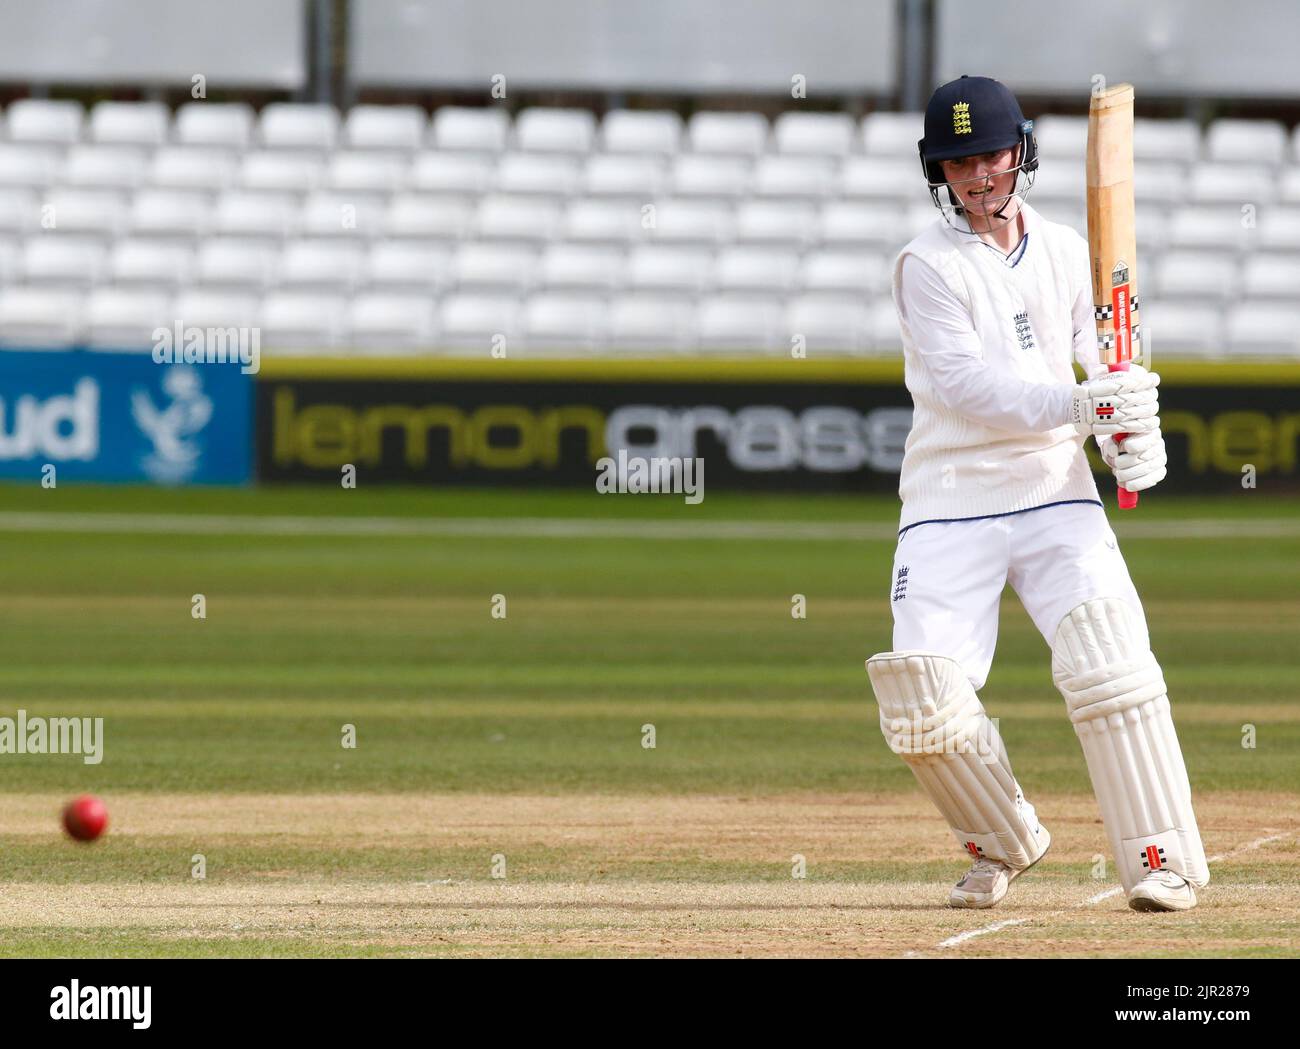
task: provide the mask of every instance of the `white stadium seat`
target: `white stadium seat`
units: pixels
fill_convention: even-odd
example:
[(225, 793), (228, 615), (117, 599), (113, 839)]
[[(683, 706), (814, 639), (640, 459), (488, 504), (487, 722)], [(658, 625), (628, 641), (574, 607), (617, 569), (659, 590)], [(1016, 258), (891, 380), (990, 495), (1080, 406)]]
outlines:
[(86, 289), (101, 278), (107, 267), (108, 252), (102, 242), (97, 239), (67, 235), (45, 233), (29, 237), (23, 245), (20, 265), (24, 279), (29, 285), (58, 286), (74, 289)]
[(368, 288), (376, 293), (422, 292), (430, 295), (445, 281), (453, 253), (446, 244), (435, 241), (403, 241), (381, 240), (372, 247), (364, 263), (362, 279)]
[(536, 279), (538, 253), (522, 246), (471, 243), (461, 246), (452, 258), (448, 271), (449, 280), (460, 290), (480, 291), (487, 289), (493, 292), (518, 294), (529, 289)]
[(443, 106), (436, 110), (430, 124), (429, 143), (440, 150), (499, 153), (507, 146), (511, 125), (509, 113), (502, 102), (480, 107)]
[(1300, 296), (1300, 255), (1290, 256), (1256, 255), (1246, 260), (1242, 269), (1240, 286), (1242, 294), (1248, 299), (1256, 300), (1267, 299), (1285, 300), (1294, 303)]
[(428, 121), (421, 107), (406, 105), (356, 105), (349, 110), (343, 124), (342, 139), (349, 148), (357, 150), (393, 150), (413, 152), (422, 146), (428, 130)]
[(1300, 207), (1275, 207), (1260, 210), (1257, 221), (1258, 244), (1263, 248), (1291, 252), (1300, 252)]
[(225, 288), (214, 288), (200, 285), (183, 288), (178, 294), (172, 306), (175, 317), (184, 326), (205, 327), (251, 327), (259, 323), (258, 299), (255, 295)]
[(262, 348), (273, 352), (280, 349), (303, 350), (328, 349), (341, 343), (345, 305), (337, 296), (286, 292), (268, 294), (261, 307), (260, 323)]
[(256, 237), (278, 240), (294, 230), (297, 224), (299, 208), (293, 203), (294, 198), (284, 193), (229, 191), (218, 196), (214, 217), (214, 232), (229, 236)]
[(163, 102), (127, 102), (101, 101), (92, 108), (88, 122), (89, 140), (95, 143), (152, 147), (160, 146), (167, 141), (170, 121), (170, 110)]
[(652, 353), (667, 351), (682, 352), (693, 348), (696, 340), (696, 309), (689, 300), (655, 295), (629, 294), (615, 299), (609, 307), (609, 341), (611, 348), (617, 351), (642, 351)]
[(384, 221), (384, 206), (378, 199), (351, 193), (323, 192), (310, 194), (303, 205), (300, 218), (300, 226), (302, 234), (320, 237), (367, 238), (381, 233)]
[(690, 150), (696, 153), (709, 154), (729, 154), (754, 158), (765, 151), (770, 131), (767, 119), (760, 113), (744, 112), (700, 111), (691, 117), (687, 131)]
[(1226, 351), (1223, 339), (1223, 314), (1217, 306), (1193, 302), (1165, 302), (1158, 298), (1149, 296), (1141, 301), (1141, 322), (1143, 330), (1151, 333), (1157, 371), (1161, 360), (1168, 356), (1203, 358), (1215, 358), (1223, 356)]
[(81, 331), (80, 320), (84, 307), (83, 297), (77, 293), (64, 290), (24, 287), (10, 287), (0, 291), (0, 345), (13, 348), (61, 348), (76, 345)]
[(326, 151), (335, 148), (339, 136), (340, 118), (338, 110), (334, 106), (324, 103), (305, 103), (271, 102), (264, 107), (259, 117), (257, 128), (257, 139), (264, 147), (306, 150)]
[(903, 351), (901, 331), (896, 308), (892, 298), (882, 298), (874, 301), (868, 307), (869, 316), (868, 329), (870, 338), (867, 352), (886, 357), (901, 356)]
[(670, 177), (670, 183), (674, 194), (684, 197), (707, 197), (723, 199), (735, 199), (749, 192), (752, 179), (753, 163), (745, 157), (684, 154), (675, 160)]
[(546, 249), (540, 262), (539, 279), (542, 286), (549, 290), (575, 290), (608, 293), (619, 287), (624, 280), (627, 261), (623, 251), (611, 246), (579, 244), (554, 244)]
[(457, 197), (433, 197), (421, 194), (398, 194), (392, 198), (383, 216), (382, 229), (385, 236), (395, 238), (415, 238), (423, 240), (458, 241), (469, 231), (474, 218), (475, 206), (466, 199)]
[(389, 194), (403, 189), (408, 177), (409, 164), (400, 154), (377, 152), (353, 152), (341, 151), (333, 154), (329, 160), (324, 183), (332, 190), (342, 193), (352, 192), (382, 194)]
[(605, 303), (600, 297), (579, 295), (572, 293), (540, 293), (527, 300), (523, 306), (521, 324), (525, 349), (531, 354), (537, 351), (592, 352), (605, 335), (608, 321)]
[(241, 188), (252, 191), (275, 191), (301, 193), (314, 189), (321, 184), (325, 173), (319, 155), (311, 152), (284, 150), (259, 150), (245, 154), (240, 164), (236, 180)]
[(531, 152), (585, 154), (591, 151), (595, 139), (596, 125), (594, 114), (590, 110), (573, 108), (529, 107), (517, 115), (515, 122), (515, 142), (518, 149)]
[(1151, 161), (1136, 161), (1134, 178), (1135, 196), (1139, 206), (1148, 205), (1177, 206), (1181, 204), (1187, 197), (1187, 169), (1183, 164)]
[(14, 142), (69, 145), (78, 141), (81, 136), (84, 113), (80, 102), (67, 100), (21, 99), (11, 103), (6, 112), (7, 133), (9, 139)]
[(128, 214), (127, 198), (123, 194), (111, 191), (67, 188), (59, 188), (45, 195), (40, 202), (40, 210), (32, 214), (46, 228), (68, 233), (84, 233), (107, 237), (114, 235), (124, 227)]
[(129, 224), (133, 235), (156, 237), (195, 237), (207, 232), (212, 226), (214, 210), (211, 195), (201, 192), (182, 190), (157, 189), (142, 191), (136, 194), (130, 212)]
[(1196, 160), (1200, 153), (1201, 137), (1199, 128), (1194, 121), (1183, 119), (1161, 119), (1137, 117), (1134, 123), (1134, 153), (1136, 161), (1191, 163)]
[(697, 243), (711, 246), (731, 238), (735, 230), (735, 213), (729, 206), (711, 201), (693, 200), (686, 198), (670, 198), (657, 203), (654, 208), (652, 234), (654, 240), (681, 243)]
[(1230, 357), (1297, 358), (1300, 354), (1300, 307), (1294, 303), (1260, 302), (1247, 301), (1229, 309), (1224, 324)]
[(147, 174), (147, 182), (156, 188), (201, 190), (217, 193), (233, 185), (237, 170), (236, 154), (231, 150), (215, 147), (185, 146), (162, 147), (154, 153)]
[(926, 199), (928, 192), (925, 176), (917, 158), (879, 156), (852, 156), (846, 159), (839, 175), (838, 192), (843, 198), (860, 198), (902, 201), (914, 201)]
[(196, 101), (182, 104), (177, 110), (174, 131), (174, 142), (185, 145), (216, 147), (238, 150), (246, 148), (252, 139), (255, 116), (251, 106), (241, 103), (215, 103), (204, 101)]
[(475, 216), (474, 227), (477, 236), (488, 241), (501, 240), (533, 243), (552, 239), (559, 229), (563, 218), (563, 209), (560, 203), (526, 196), (522, 197), (502, 194), (490, 194), (481, 199)]
[(354, 242), (321, 243), (315, 240), (292, 241), (285, 245), (279, 262), (277, 287), (284, 290), (347, 293), (358, 283), (364, 259), (362, 248)]
[(576, 160), (566, 157), (510, 153), (501, 157), (496, 174), (496, 188), (503, 192), (547, 196), (564, 197), (572, 195), (579, 182), (581, 168)]
[[(1185, 207), (1175, 210), (1171, 216), (1168, 242), (1171, 247), (1212, 249), (1224, 251), (1235, 251), (1249, 246), (1254, 240), (1254, 229), (1244, 223), (1240, 208), (1232, 204), (1214, 206)], [(1141, 229), (1139, 225), (1139, 235), (1141, 243)]]
[(828, 246), (841, 247), (874, 246), (884, 248), (899, 248), (909, 238), (904, 215), (897, 208), (878, 202), (837, 202), (826, 203), (822, 208), (816, 228), (822, 242)]
[(889, 288), (891, 258), (875, 252), (856, 250), (833, 249), (811, 252), (804, 256), (796, 283), (806, 292), (831, 292), (854, 293), (866, 296), (884, 291)]
[(817, 294), (799, 296), (790, 302), (786, 315), (786, 327), (791, 337), (798, 335), (804, 337), (807, 354), (812, 358), (823, 354), (866, 353), (871, 344), (870, 311), (865, 298)]
[(350, 304), (347, 310), (345, 323), (348, 345), (371, 350), (424, 348), (432, 345), (436, 328), (436, 312), (433, 300), (426, 296), (385, 292), (359, 295)]
[(427, 192), (469, 195), (481, 194), (491, 188), (495, 177), (496, 163), (493, 158), (474, 153), (424, 152), (416, 156), (411, 172), (411, 189)]
[(582, 177), (582, 184), (587, 194), (594, 196), (618, 196), (635, 198), (648, 202), (658, 194), (665, 184), (666, 172), (664, 163), (660, 158), (630, 155), (594, 155), (586, 161)]
[(0, 143), (0, 187), (35, 189), (41, 188), (53, 182), (61, 164), (61, 150), (56, 147), (40, 144), (12, 143)]
[(702, 301), (699, 308), (699, 346), (704, 351), (733, 351), (770, 352), (776, 350), (788, 351), (790, 344), (781, 305), (770, 297), (752, 296), (713, 296)]
[(810, 204), (770, 201), (749, 201), (741, 204), (736, 210), (735, 225), (736, 239), (741, 242), (779, 244), (799, 246), (814, 238), (817, 228), (817, 209)]
[(79, 145), (69, 150), (59, 177), (60, 182), (66, 185), (81, 188), (98, 188), (118, 190), (133, 189), (144, 181), (147, 169), (147, 158), (143, 150), (113, 146)]
[[(1279, 177), (1278, 192), (1278, 198), (1280, 202), (1292, 205), (1300, 205), (1300, 160), (1295, 166), (1283, 171)], [(5, 179), (0, 174), (0, 183)], [(1, 158), (0, 166), (3, 162)]]
[(1270, 203), (1275, 199), (1277, 190), (1276, 181), (1271, 170), (1254, 165), (1240, 164), (1213, 164), (1206, 163), (1193, 166), (1190, 176), (1187, 199), (1193, 203), (1253, 203), (1259, 205)]
[[(1160, 300), (1189, 299), (1224, 300), (1236, 293), (1237, 263), (1235, 255), (1211, 252), (1173, 251), (1160, 256), (1154, 267), (1153, 290)], [(1143, 283), (1139, 273), (1139, 287)]]
[(439, 344), (450, 349), (489, 356), (494, 348), (494, 340), (504, 336), (506, 356), (511, 355), (511, 343), (519, 334), (518, 319), (521, 307), (518, 299), (512, 296), (497, 294), (468, 293), (451, 295), (440, 303), (438, 316)]
[(1211, 123), (1205, 137), (1206, 156), (1208, 160), (1216, 162), (1272, 166), (1282, 163), (1285, 157), (1287, 143), (1286, 128), (1280, 121), (1261, 120), (1218, 119)]
[(608, 113), (601, 122), (600, 139), (602, 147), (607, 153), (658, 154), (675, 154), (680, 147), (684, 131), (684, 123), (677, 113), (666, 110), (637, 110), (619, 109)]
[(0, 188), (0, 234), (16, 235), (27, 231), (40, 229), (44, 203), (32, 190), (13, 188)]
[(846, 113), (790, 112), (779, 115), (774, 123), (773, 133), (776, 150), (788, 154), (806, 154), (839, 157), (845, 156), (853, 150), (857, 129), (853, 117)]
[(1086, 155), (1088, 120), (1087, 116), (1073, 116), (1046, 114), (1035, 122), (1034, 132), (1040, 155), (1044, 160), (1044, 168), (1048, 170), (1058, 166), (1063, 167), (1074, 164), (1082, 171)]
[(85, 343), (91, 349), (118, 349), (149, 353), (154, 343), (153, 331), (158, 328), (172, 329), (175, 321), (171, 302), (167, 293), (156, 290), (103, 288), (95, 290), (87, 299), (84, 317)]
[(798, 268), (799, 256), (795, 251), (775, 248), (729, 247), (718, 252), (714, 270), (714, 286), (721, 292), (758, 292), (781, 296), (792, 286)]
[(194, 267), (195, 281), (211, 289), (224, 288), (229, 290), (242, 289), (245, 294), (257, 294), (271, 283), (277, 272), (280, 253), (279, 244), (260, 239), (248, 239), (237, 237), (210, 237), (200, 242), (195, 256)]
[(160, 241), (144, 239), (118, 240), (113, 246), (108, 257), (107, 276), (117, 286), (141, 286), (170, 290), (188, 281), (193, 268), (194, 252), (188, 245), (174, 241)]
[(762, 197), (800, 199), (822, 199), (833, 193), (837, 183), (837, 169), (834, 161), (824, 157), (806, 156), (767, 156), (760, 159), (755, 167), (752, 185), (754, 193)]
[[(1034, 182), (1027, 199), (1036, 205), (1040, 201), (1058, 201), (1080, 207), (1086, 207), (1086, 171), (1083, 162), (1064, 161), (1056, 162), (1045, 160), (1035, 174)], [(946, 191), (940, 190), (940, 198), (947, 204)]]
[(0, 237), (0, 287), (13, 283), (17, 283), (20, 279), (21, 243), (15, 239), (7, 237)]
[(674, 292), (680, 295), (697, 295), (711, 284), (714, 268), (714, 256), (710, 249), (698, 246), (661, 244), (640, 245), (633, 249), (628, 258), (627, 279), (629, 287), (636, 291)]
[[(581, 199), (571, 203), (565, 211), (562, 224), (562, 235), (566, 240), (615, 245), (646, 238), (652, 232), (643, 227), (643, 208), (635, 202), (588, 199)], [(663, 210), (656, 207), (656, 216)]]
[[(871, 155), (902, 157), (908, 159), (917, 158), (917, 143), (923, 137), (924, 114), (919, 112), (879, 112), (866, 115), (862, 121), (862, 137), (864, 152)], [(919, 169), (919, 158), (916, 162)]]

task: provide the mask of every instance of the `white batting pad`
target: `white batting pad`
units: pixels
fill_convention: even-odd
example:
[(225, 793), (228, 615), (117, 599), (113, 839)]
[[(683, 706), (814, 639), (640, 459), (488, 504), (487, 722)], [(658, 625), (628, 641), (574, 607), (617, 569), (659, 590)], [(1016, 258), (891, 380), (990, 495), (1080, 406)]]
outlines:
[(1116, 598), (1100, 598), (1080, 604), (1061, 621), (1053, 648), (1053, 677), (1064, 698), (1081, 744), (1123, 885), (1128, 892), (1152, 869), (1169, 868), (1199, 887), (1209, 883), (1208, 868), (1192, 806), (1190, 786), (1172, 719), (1162, 672), (1128, 603)]
[(1043, 854), (1049, 839), (1015, 781), (1006, 751), (995, 725), (988, 718), (964, 670), (955, 660), (926, 651), (886, 652), (871, 657), (866, 664), (880, 708), (881, 729), (892, 750), (903, 758), (951, 827), (962, 849), (973, 856), (999, 860), (1018, 870), (1029, 866)]

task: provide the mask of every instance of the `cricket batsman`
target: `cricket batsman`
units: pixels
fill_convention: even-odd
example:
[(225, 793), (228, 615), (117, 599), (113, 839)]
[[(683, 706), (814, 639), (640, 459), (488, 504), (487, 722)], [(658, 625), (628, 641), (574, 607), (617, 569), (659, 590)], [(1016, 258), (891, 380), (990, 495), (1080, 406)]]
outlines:
[[(1001, 594), (1008, 581), (1051, 649), (1052, 673), (1082, 747), (1123, 888), (1135, 911), (1190, 910), (1210, 877), (1160, 665), (1151, 651), (1143, 607), (1105, 514), (1083, 447), (1090, 434), (1120, 485), (1140, 493), (1166, 476), (1166, 456), (1158, 418), (1157, 375), (1139, 366), (1109, 374), (1099, 360), (1086, 240), (1074, 229), (1047, 221), (1024, 201), (1039, 163), (1033, 129), (1011, 91), (993, 79), (964, 76), (937, 89), (927, 106), (919, 151), (930, 194), (942, 216), (903, 249), (893, 269), (893, 291), (905, 353), (905, 381), (915, 406), (899, 482), (902, 510), (892, 581), (893, 648), (866, 661), (886, 739), (914, 773), (973, 863), (948, 898), (953, 907), (988, 908), (1004, 898), (1010, 882), (1044, 856), (1052, 839), (1015, 777), (1004, 745), (977, 696), (992, 666)], [(1071, 360), (1079, 362), (1089, 379), (1077, 384)]]

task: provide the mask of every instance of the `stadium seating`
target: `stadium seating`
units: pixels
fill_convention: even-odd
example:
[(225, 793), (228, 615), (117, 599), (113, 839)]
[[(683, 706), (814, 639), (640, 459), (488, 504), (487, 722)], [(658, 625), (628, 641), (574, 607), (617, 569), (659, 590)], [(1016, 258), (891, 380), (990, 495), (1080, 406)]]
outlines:
[[(906, 240), (935, 219), (917, 159), (919, 113), (786, 112), (772, 120), (755, 112), (616, 110), (600, 119), (585, 109), (457, 107), (359, 105), (344, 113), (322, 104), (185, 103), (173, 113), (160, 103), (101, 102), (86, 111), (76, 102), (34, 99), (11, 102), (0, 124), (0, 345), (127, 347), (161, 324), (261, 325), (267, 351), (485, 353), (498, 335), (517, 353), (788, 353), (793, 337), (803, 336), (810, 354), (894, 355), (900, 345), (889, 288), (893, 259)], [(1275, 121), (1219, 120), (1202, 129), (1189, 120), (1138, 119), (1136, 141), (1145, 325), (1164, 353), (1221, 358), (1300, 356), (1294, 310), (1300, 281), (1300, 138)], [(1036, 122), (1043, 161), (1029, 199), (1046, 217), (1083, 228), (1084, 119), (1047, 113)]]

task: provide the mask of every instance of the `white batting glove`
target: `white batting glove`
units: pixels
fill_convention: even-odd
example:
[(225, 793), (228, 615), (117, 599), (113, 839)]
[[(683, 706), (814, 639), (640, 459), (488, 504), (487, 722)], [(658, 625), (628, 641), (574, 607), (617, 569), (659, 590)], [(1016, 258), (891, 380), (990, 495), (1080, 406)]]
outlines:
[(1137, 365), (1131, 365), (1129, 371), (1109, 373), (1075, 386), (1073, 393), (1071, 421), (1079, 433), (1101, 436), (1122, 433), (1138, 434), (1159, 429), (1157, 388), (1160, 376)]
[(1153, 487), (1167, 476), (1167, 457), (1165, 443), (1159, 428), (1148, 432), (1131, 434), (1121, 442), (1109, 436), (1098, 437), (1099, 450), (1103, 459), (1112, 470), (1119, 486), (1134, 492), (1139, 492)]

